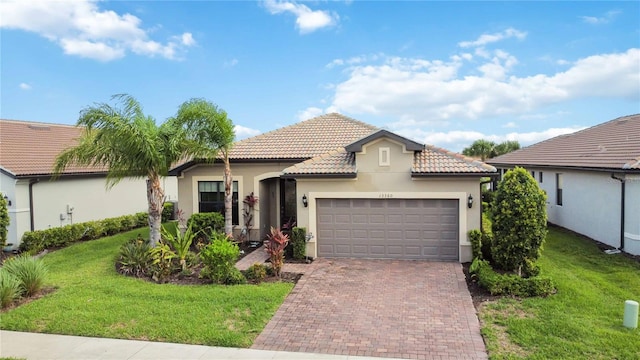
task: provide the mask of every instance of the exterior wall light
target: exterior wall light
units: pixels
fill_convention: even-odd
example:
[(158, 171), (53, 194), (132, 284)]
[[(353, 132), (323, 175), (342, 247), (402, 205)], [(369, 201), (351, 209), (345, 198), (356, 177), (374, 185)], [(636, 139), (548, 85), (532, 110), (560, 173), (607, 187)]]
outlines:
[(307, 194), (303, 195), (302, 200), (302, 202), (305, 208), (308, 207), (308, 200), (306, 195)]
[(471, 194), (470, 193), (467, 199), (467, 202), (468, 208), (472, 208), (473, 204), (473, 198)]
[(7, 203), (7, 206), (11, 206), (12, 204), (11, 199), (10, 201), (7, 195), (4, 195), (4, 198)]

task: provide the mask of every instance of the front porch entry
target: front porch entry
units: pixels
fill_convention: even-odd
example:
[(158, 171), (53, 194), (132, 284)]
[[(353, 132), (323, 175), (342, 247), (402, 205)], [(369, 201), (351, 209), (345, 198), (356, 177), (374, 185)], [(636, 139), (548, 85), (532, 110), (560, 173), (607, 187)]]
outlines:
[(295, 179), (284, 179), (277, 177), (264, 179), (259, 181), (259, 204), (260, 238), (264, 240), (269, 233), (271, 227), (280, 228), (284, 225), (289, 224), (295, 224), (297, 220), (297, 210), (296, 183)]

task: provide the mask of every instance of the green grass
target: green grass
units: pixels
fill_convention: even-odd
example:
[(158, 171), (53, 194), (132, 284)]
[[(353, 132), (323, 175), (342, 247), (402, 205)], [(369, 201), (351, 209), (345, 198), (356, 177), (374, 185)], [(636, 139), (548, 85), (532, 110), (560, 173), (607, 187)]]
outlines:
[(511, 299), (503, 299), (482, 307), (480, 313), (483, 334), (491, 359), (638, 359), (640, 355), (640, 329), (631, 330), (622, 326), (625, 299), (640, 301), (640, 264), (621, 255), (608, 255), (603, 253), (591, 242), (559, 229), (551, 227), (540, 262), (543, 275), (551, 276), (557, 285), (558, 293), (546, 298), (531, 298), (518, 301)]
[(9, 330), (158, 341), (221, 346), (249, 347), (281, 304), (293, 287), (292, 283), (266, 283), (259, 285), (222, 286), (216, 285), (189, 286), (151, 283), (143, 280), (125, 277), (115, 272), (114, 261), (121, 244), (140, 233), (149, 230), (139, 229), (127, 233), (74, 245), (47, 255), (43, 257), (49, 269), (49, 277), (46, 285), (58, 287), (57, 291), (30, 303), (20, 306), (1, 315), (0, 329)]

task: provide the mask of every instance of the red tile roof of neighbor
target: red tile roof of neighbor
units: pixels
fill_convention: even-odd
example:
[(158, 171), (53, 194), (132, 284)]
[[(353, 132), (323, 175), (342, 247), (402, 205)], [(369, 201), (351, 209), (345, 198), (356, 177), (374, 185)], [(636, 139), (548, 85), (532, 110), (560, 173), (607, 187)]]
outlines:
[(640, 171), (640, 114), (637, 114), (618, 118), (571, 134), (558, 136), (501, 156), (486, 161), (493, 165), (505, 165), (510, 166), (519, 165), (579, 168), (589, 168), (605, 170), (614, 170)]
[[(76, 144), (76, 139), (80, 137), (82, 129), (74, 126), (0, 119), (0, 167), (18, 177), (39, 175), (43, 176), (52, 175), (53, 167), (57, 155), (68, 147)], [(104, 169), (92, 167), (75, 167), (71, 166), (65, 170), (63, 174), (105, 173)]]

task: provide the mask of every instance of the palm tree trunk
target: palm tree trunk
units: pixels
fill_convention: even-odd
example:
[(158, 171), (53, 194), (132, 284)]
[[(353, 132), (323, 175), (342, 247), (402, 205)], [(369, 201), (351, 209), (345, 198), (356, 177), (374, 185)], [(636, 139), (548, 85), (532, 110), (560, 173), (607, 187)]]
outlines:
[(149, 220), (150, 234), (150, 246), (154, 248), (160, 239), (161, 229), (161, 216), (163, 208), (165, 196), (164, 192), (161, 186), (159, 175), (149, 175), (147, 182), (148, 213)]
[(232, 219), (232, 213), (233, 215), (232, 206), (232, 188), (233, 180), (231, 172), (229, 159), (228, 154), (228, 150), (226, 149), (222, 152), (224, 152), (224, 166), (225, 164), (224, 172), (225, 194), (225, 234), (230, 237), (232, 237), (233, 224)]

